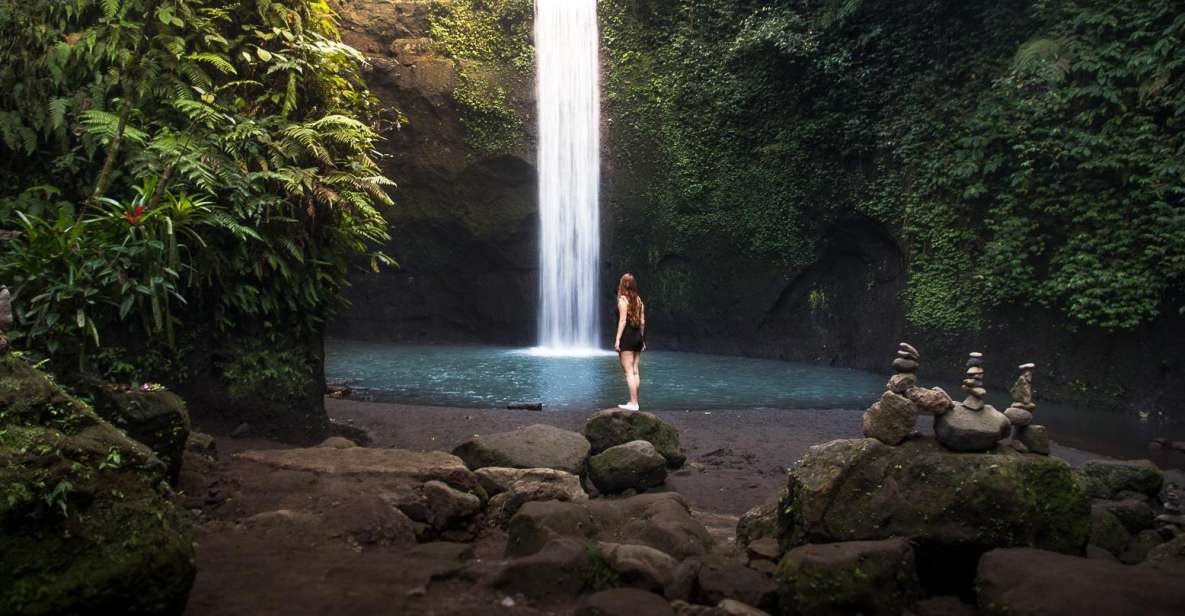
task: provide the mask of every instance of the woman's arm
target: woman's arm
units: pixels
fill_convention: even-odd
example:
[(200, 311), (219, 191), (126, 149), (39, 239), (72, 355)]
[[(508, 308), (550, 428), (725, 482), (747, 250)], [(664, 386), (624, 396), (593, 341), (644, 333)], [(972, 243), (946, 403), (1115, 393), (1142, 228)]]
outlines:
[(640, 333), (642, 341), (642, 347), (644, 351), (646, 347), (645, 340), (645, 330), (646, 326), (645, 313), (645, 304), (639, 299), (641, 311), (640, 326)]
[(614, 349), (619, 352), (621, 351), (620, 346), (620, 340), (626, 324), (628, 309), (628, 301), (619, 296), (617, 302), (619, 317), (616, 333)]

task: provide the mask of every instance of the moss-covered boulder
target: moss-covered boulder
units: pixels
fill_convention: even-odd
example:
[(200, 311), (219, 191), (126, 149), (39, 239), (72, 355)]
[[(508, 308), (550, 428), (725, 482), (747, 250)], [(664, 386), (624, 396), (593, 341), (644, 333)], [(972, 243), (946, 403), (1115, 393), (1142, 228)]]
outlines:
[(779, 510), (779, 541), (784, 551), (805, 543), (824, 543), (905, 537), (913, 541), (918, 551), (919, 572), (928, 588), (954, 592), (969, 591), (978, 555), (997, 546), (1033, 546), (1066, 553), (1082, 554), (1091, 529), (1090, 505), (1081, 481), (1061, 459), (1019, 453), (1005, 446), (986, 453), (957, 453), (947, 450), (931, 438), (919, 438), (893, 448), (873, 439), (836, 440), (812, 447), (789, 471), (788, 490)]
[(900, 538), (875, 541), (862, 541), (803, 545), (790, 550), (783, 558), (775, 574), (782, 614), (809, 616), (853, 614), (880, 615), (900, 615), (906, 606), (925, 596), (915, 569), (914, 553), (908, 540)]
[(649, 441), (638, 440), (612, 447), (590, 458), (588, 464), (589, 478), (602, 494), (614, 494), (630, 490), (642, 491), (664, 484), (667, 474), (666, 461)]
[(42, 373), (14, 356), (0, 357), (0, 610), (5, 614), (84, 614), (117, 613), (168, 614), (183, 611), (194, 575), (192, 532), (187, 520), (169, 500), (163, 464), (146, 446), (133, 440), (65, 392)]
[(176, 483), (181, 468), (182, 456), (190, 431), (190, 421), (184, 400), (173, 392), (161, 388), (145, 389), (131, 389), (107, 383), (93, 382), (86, 384), (85, 391), (94, 401), (94, 410), (104, 419), (125, 431), (127, 435), (151, 448), (167, 467), (167, 477), (171, 483)]
[(1148, 460), (1121, 461), (1117, 460), (1092, 460), (1085, 463), (1081, 472), (1086, 478), (1086, 484), (1091, 498), (1111, 499), (1126, 491), (1142, 493), (1150, 497), (1156, 497), (1159, 493), (1164, 481), (1163, 473), (1155, 464)]
[(591, 444), (592, 452), (596, 454), (615, 446), (638, 440), (650, 442), (664, 458), (670, 468), (680, 468), (687, 458), (681, 447), (679, 432), (674, 426), (652, 414), (647, 412), (618, 409), (609, 409), (595, 413), (585, 424), (584, 434)]

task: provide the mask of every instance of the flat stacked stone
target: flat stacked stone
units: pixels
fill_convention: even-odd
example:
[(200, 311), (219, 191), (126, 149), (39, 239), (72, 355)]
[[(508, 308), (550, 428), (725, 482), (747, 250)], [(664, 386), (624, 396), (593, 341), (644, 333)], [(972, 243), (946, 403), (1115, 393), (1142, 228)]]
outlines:
[(1050, 442), (1047, 430), (1044, 426), (1031, 424), (1036, 406), (1033, 400), (1033, 388), (1032, 383), (1033, 371), (1036, 366), (1033, 362), (1019, 365), (1020, 374), (1010, 391), (1012, 403), (1005, 413), (1013, 427), (1013, 446), (1020, 451), (1046, 455), (1050, 454)]
[(902, 341), (892, 364), (894, 374), (886, 385), (886, 390), (882, 397), (865, 412), (863, 419), (863, 432), (866, 437), (874, 438), (888, 445), (898, 445), (914, 433), (919, 409), (915, 402), (904, 395), (911, 390), (916, 389), (916, 372), (919, 366), (920, 356), (916, 348)]
[(969, 353), (965, 378), (961, 387), (968, 395), (962, 403), (955, 404), (949, 412), (935, 417), (934, 428), (937, 439), (943, 446), (956, 451), (975, 452), (987, 451), (995, 447), (999, 440), (1007, 437), (1011, 430), (1011, 423), (1007, 417), (985, 402), (986, 391), (983, 381), (983, 354), (978, 352)]
[(5, 334), (11, 327), (13, 323), (13, 315), (11, 305), (11, 298), (10, 293), (7, 287), (0, 286), (0, 354), (8, 349), (8, 341)]

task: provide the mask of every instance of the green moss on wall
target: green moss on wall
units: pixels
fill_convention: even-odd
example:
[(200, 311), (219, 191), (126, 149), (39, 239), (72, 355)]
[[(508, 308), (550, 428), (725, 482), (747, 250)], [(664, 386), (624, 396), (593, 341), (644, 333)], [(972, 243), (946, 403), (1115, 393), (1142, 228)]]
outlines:
[(1087, 0), (1053, 3), (1012, 0), (997, 3), (744, 1), (722, 0), (606, 0), (600, 4), (607, 56), (606, 87), (620, 256), (627, 268), (643, 265), (648, 252), (690, 255), (700, 263), (731, 259), (795, 270), (815, 263), (827, 228), (859, 216), (871, 216), (896, 236), (908, 260), (907, 317), (916, 325), (951, 330), (980, 326), (996, 307), (1035, 305), (1061, 311), (1069, 323), (1128, 329), (1185, 306), (1185, 170), (1178, 155), (1185, 147), (1185, 26), (1179, 3)]
[(521, 101), (517, 100), (514, 93), (530, 87), (534, 62), (534, 52), (531, 42), (533, 4), (532, 0), (458, 0), (447, 2), (438, 0), (432, 4), (429, 35), (455, 62), (458, 78), (452, 97), (459, 107), (468, 145), (482, 155), (509, 152), (525, 142), (526, 134)]

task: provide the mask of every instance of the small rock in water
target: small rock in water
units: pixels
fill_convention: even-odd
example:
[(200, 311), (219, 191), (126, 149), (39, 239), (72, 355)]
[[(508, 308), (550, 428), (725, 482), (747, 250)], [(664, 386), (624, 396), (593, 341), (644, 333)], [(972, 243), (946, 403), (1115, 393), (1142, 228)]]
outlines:
[(918, 367), (918, 362), (913, 360), (902, 358), (897, 358), (892, 363), (892, 367), (896, 372), (911, 373), (915, 373)]

